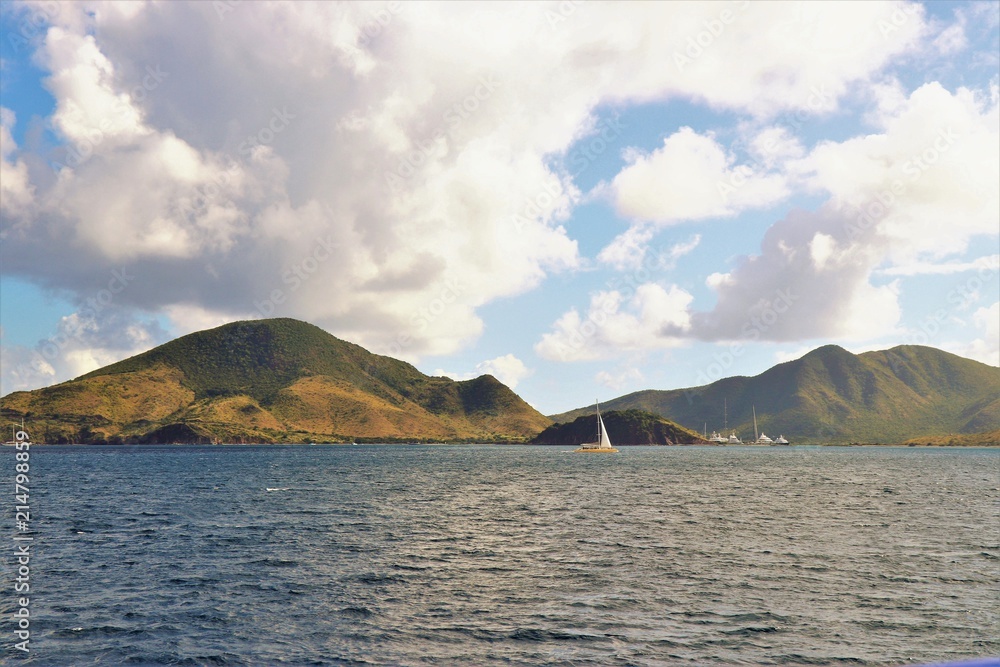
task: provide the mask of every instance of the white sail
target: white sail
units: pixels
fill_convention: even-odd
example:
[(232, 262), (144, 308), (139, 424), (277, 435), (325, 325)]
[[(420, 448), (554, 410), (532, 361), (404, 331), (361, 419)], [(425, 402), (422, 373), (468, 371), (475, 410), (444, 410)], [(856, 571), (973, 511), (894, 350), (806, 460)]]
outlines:
[(608, 435), (602, 418), (598, 412), (599, 432), (599, 446), (602, 448), (612, 448), (612, 444)]
[(587, 443), (581, 444), (579, 448), (573, 451), (580, 452), (589, 452), (612, 453), (619, 452), (612, 445), (602, 418), (599, 407), (599, 403), (595, 403), (598, 418), (597, 423), (597, 440), (592, 443)]

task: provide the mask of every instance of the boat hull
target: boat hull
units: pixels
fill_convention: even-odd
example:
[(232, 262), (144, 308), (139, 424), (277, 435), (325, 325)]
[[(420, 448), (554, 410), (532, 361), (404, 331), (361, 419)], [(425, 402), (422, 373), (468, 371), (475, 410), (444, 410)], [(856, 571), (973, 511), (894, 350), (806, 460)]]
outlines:
[(613, 447), (607, 448), (608, 447), (600, 448), (599, 447), (589, 448), (582, 447), (574, 450), (575, 453), (618, 453), (619, 450)]

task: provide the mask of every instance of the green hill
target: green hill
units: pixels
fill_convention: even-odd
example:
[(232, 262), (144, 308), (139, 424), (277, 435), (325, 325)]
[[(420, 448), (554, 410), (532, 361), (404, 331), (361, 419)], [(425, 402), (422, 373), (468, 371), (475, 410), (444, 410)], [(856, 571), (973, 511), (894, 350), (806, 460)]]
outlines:
[(238, 322), (184, 336), (154, 349), (58, 385), (29, 392), (16, 392), (0, 399), (4, 419), (24, 419), (31, 424), (33, 438), (45, 442), (333, 442), (356, 440), (379, 441), (525, 441), (551, 422), (490, 375), (463, 382), (425, 375), (408, 363), (371, 353), (359, 346), (343, 341), (312, 325), (289, 318)]
[[(709, 444), (697, 434), (655, 414), (635, 409), (620, 411), (610, 411), (602, 415), (608, 435), (614, 445), (664, 445), (687, 444)], [(532, 444), (577, 446), (583, 443), (595, 441), (597, 434), (597, 420), (596, 413), (578, 417), (571, 422), (555, 424), (547, 428), (532, 440)]]
[[(778, 365), (755, 377), (731, 377), (703, 386), (685, 389), (641, 391), (604, 402), (609, 409), (642, 409), (665, 417), (694, 430), (723, 430), (725, 409), (729, 428), (745, 440), (753, 438), (752, 408), (756, 408), (758, 429), (773, 437), (782, 434), (794, 443), (837, 443), (856, 442), (893, 443), (924, 436), (977, 433), (1000, 428), (1000, 369), (929, 347), (906, 346), (855, 355), (834, 344), (818, 348), (799, 359)], [(587, 407), (552, 416), (553, 421), (564, 422), (589, 412)]]

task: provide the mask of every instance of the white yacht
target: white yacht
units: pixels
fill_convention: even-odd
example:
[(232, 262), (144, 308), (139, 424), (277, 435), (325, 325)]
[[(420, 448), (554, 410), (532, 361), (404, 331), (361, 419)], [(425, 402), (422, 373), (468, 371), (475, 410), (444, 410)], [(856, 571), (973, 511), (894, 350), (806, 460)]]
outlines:
[(756, 417), (755, 410), (755, 406), (752, 405), (755, 436), (754, 444), (761, 445), (766, 445), (773, 444), (774, 441), (765, 434), (758, 432), (757, 422)]
[(788, 440), (783, 437), (783, 435), (780, 435), (778, 439), (774, 440), (774, 444), (777, 445), (788, 445), (790, 444)]
[(731, 445), (739, 445), (743, 444), (741, 440), (735, 435), (735, 432), (731, 432), (730, 436), (726, 442)]

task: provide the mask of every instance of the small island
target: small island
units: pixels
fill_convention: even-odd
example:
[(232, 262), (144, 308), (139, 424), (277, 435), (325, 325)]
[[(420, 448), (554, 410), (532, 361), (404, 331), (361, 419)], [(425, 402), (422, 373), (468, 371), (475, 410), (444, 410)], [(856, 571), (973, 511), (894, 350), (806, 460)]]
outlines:
[[(694, 432), (660, 416), (638, 409), (608, 411), (602, 415), (609, 436), (616, 446), (675, 445), (709, 445), (713, 444)], [(544, 430), (531, 440), (531, 444), (546, 445), (576, 445), (593, 440), (597, 429), (597, 414), (581, 416), (571, 422), (554, 424)]]

